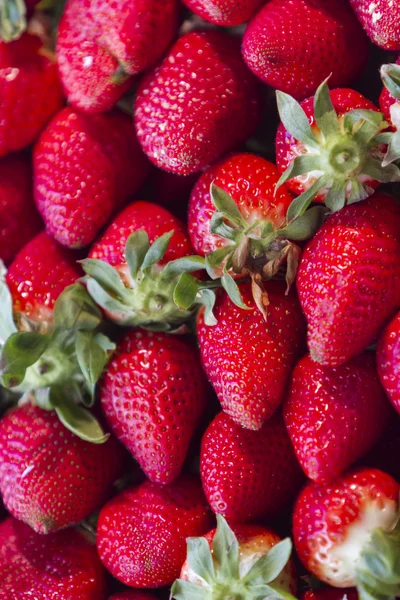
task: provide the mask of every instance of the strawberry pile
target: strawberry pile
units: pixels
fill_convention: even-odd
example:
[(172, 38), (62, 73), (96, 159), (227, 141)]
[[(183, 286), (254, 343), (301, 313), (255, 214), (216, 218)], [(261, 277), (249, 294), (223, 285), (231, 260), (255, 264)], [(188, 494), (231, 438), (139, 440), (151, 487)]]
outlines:
[(0, 600), (395, 600), (400, 597), (400, 1), (389, 0), (0, 0)]

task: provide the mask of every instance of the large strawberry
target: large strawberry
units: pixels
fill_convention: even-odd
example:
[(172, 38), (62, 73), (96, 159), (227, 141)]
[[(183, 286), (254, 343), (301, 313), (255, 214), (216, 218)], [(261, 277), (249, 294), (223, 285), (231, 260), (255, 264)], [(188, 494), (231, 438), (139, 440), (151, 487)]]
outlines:
[(369, 451), (383, 434), (391, 416), (390, 405), (380, 384), (375, 362), (375, 356), (371, 353), (364, 353), (337, 367), (326, 367), (315, 362), (307, 355), (301, 359), (293, 372), (290, 391), (284, 406), (285, 422), (300, 464), (308, 477), (317, 482), (331, 481)]
[(10, 517), (0, 524), (0, 597), (4, 600), (15, 600), (25, 598), (31, 598), (37, 600), (98, 600), (106, 600), (106, 576), (96, 552), (95, 546), (80, 532), (73, 530), (64, 531), (44, 537), (39, 535), (26, 525)]
[(66, 108), (57, 114), (41, 136), (35, 147), (34, 158), (34, 187), (36, 204), (45, 222), (47, 231), (60, 243), (68, 247), (79, 248), (91, 243), (100, 229), (108, 220), (112, 213), (123, 205), (139, 188), (149, 172), (149, 165), (139, 146), (128, 116), (119, 111), (98, 115), (85, 115), (70, 108)]
[(230, 27), (239, 25), (248, 21), (261, 5), (264, 0), (183, 0), (184, 4), (191, 10), (205, 20), (210, 22), (219, 26), (228, 26)]
[(249, 431), (234, 422), (229, 416), (222, 412), (213, 421), (208, 428), (202, 440), (200, 459), (201, 474), (203, 486), (208, 502), (215, 513), (222, 514), (228, 521), (241, 523), (267, 517), (275, 517), (288, 506), (298, 492), (303, 481), (301, 470), (295, 456), (281, 414), (275, 415), (258, 431)]
[(171, 584), (178, 575), (185, 559), (186, 537), (204, 535), (212, 526), (213, 521), (198, 479), (191, 476), (183, 476), (174, 483), (163, 487), (147, 481), (136, 487), (129, 488), (106, 504), (100, 512), (97, 528), (97, 547), (102, 562), (115, 577), (130, 587), (139, 588), (148, 588), (159, 587)]
[(385, 0), (375, 0), (372, 2), (369, 0), (350, 0), (350, 4), (358, 18), (371, 40), (380, 47), (386, 50), (400, 50), (400, 27), (399, 23), (400, 15), (400, 7), (398, 2), (392, 2)]
[(270, 281), (267, 286), (269, 301), (267, 323), (263, 318), (252, 297), (251, 283), (240, 284), (239, 288), (243, 299), (243, 309), (236, 306), (224, 292), (217, 299), (214, 313), (217, 321), (215, 326), (206, 325), (201, 312), (198, 321), (197, 330), (204, 369), (217, 394), (224, 411), (238, 423), (244, 427), (256, 430), (261, 428), (264, 421), (271, 417), (282, 401), (288, 377), (302, 347), (305, 331), (301, 310), (297, 300), (292, 294), (285, 296), (285, 287), (280, 282)]
[(399, 522), (399, 500), (400, 486), (395, 480), (380, 470), (362, 469), (350, 473), (330, 484), (324, 485), (313, 483), (308, 484), (298, 498), (293, 515), (293, 533), (296, 550), (305, 567), (321, 580), (335, 587), (343, 588), (357, 585), (361, 598), (391, 600), (400, 594), (400, 576), (398, 560), (400, 540)]
[(377, 193), (362, 203), (351, 205), (329, 217), (305, 249), (298, 273), (297, 287), (302, 307), (308, 322), (308, 343), (312, 359), (326, 365), (336, 366), (346, 362), (374, 342), (385, 323), (400, 306), (400, 264), (396, 257), (400, 256), (400, 204), (388, 194)]
[(279, 0), (269, 0), (248, 25), (243, 40), (243, 56), (250, 69), (266, 83), (299, 99), (303, 99), (314, 92), (321, 81), (332, 74), (332, 85), (337, 86), (347, 85), (359, 75), (368, 57), (368, 41), (358, 22), (345, 0), (330, 0), (328, 4), (323, 0), (293, 0), (286, 2)]
[(385, 330), (382, 335), (379, 342), (377, 352), (377, 359), (379, 375), (383, 386), (389, 398), (400, 414), (400, 311)]
[(75, 107), (86, 112), (102, 112), (112, 107), (115, 103), (132, 84), (132, 76), (149, 67), (161, 56), (168, 47), (177, 31), (178, 25), (178, 0), (119, 0), (112, 2), (105, 0), (68, 0), (58, 29), (57, 44), (57, 61), (61, 79), (69, 102)]
[(138, 90), (135, 106), (135, 121), (138, 137), (147, 156), (159, 167), (171, 172), (186, 175), (200, 170), (226, 152), (242, 143), (253, 133), (260, 119), (261, 107), (261, 94), (257, 80), (247, 69), (241, 58), (239, 40), (219, 31), (200, 31), (188, 33), (179, 38), (163, 62), (143, 80)]

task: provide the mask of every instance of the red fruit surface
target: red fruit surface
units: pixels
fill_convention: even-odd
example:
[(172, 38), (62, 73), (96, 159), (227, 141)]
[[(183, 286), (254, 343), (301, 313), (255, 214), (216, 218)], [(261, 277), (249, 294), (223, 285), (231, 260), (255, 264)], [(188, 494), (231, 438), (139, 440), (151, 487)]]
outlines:
[(131, 330), (119, 343), (100, 384), (100, 397), (105, 415), (114, 433), (134, 456), (149, 479), (158, 483), (167, 484), (177, 478), (180, 473), (190, 442), (205, 406), (208, 392), (205, 377), (201, 369), (199, 357), (195, 349), (187, 339), (169, 335), (138, 330)]
[(262, 106), (261, 90), (256, 78), (247, 70), (240, 53), (239, 40), (219, 31), (199, 31), (189, 33), (179, 38), (163, 62), (143, 80), (139, 87), (135, 104), (135, 123), (138, 137), (146, 154), (158, 167), (177, 174), (187, 175), (200, 170), (246, 140), (253, 132), (259, 123)]
[(287, 210), (293, 198), (284, 185), (280, 187), (275, 196), (275, 187), (280, 177), (280, 173), (276, 166), (259, 156), (247, 153), (241, 153), (232, 155), (209, 169), (201, 175), (192, 192), (190, 200), (188, 221), (191, 240), (196, 252), (203, 256), (227, 244), (229, 241), (214, 235), (210, 232), (210, 224), (212, 216), (216, 210), (210, 195), (210, 185), (213, 183), (228, 193), (238, 206), (244, 218), (251, 224), (254, 220), (261, 219), (267, 221), (271, 221), (276, 229), (284, 224)]
[(281, 415), (277, 414), (267, 421), (259, 431), (249, 431), (234, 422), (229, 416), (222, 412), (213, 421), (208, 428), (202, 440), (200, 460), (202, 483), (208, 501), (213, 511), (223, 515), (228, 521), (241, 523), (258, 519), (275, 517), (284, 510), (293, 500), (304, 480), (300, 467), (297, 461)]
[(20, 39), (9, 43), (0, 42), (0, 97), (2, 98), (0, 110), (0, 156), (22, 149), (31, 144), (54, 114), (62, 107), (63, 101), (62, 91), (58, 79), (56, 66), (42, 50), (42, 43), (38, 37), (30, 34), (24, 34)]
[(122, 448), (113, 437), (103, 444), (95, 444), (84, 441), (63, 427), (54, 411), (45, 411), (32, 405), (25, 405), (8, 413), (0, 422), (0, 490), (6, 507), (13, 516), (27, 523), (38, 533), (46, 534), (79, 522), (99, 508), (107, 499), (111, 489), (111, 485), (122, 473), (124, 456)]
[(397, 258), (400, 254), (400, 205), (394, 197), (384, 193), (377, 193), (361, 203), (347, 206), (328, 218), (304, 251), (297, 277), (297, 287), (302, 307), (308, 322), (308, 343), (312, 359), (324, 365), (336, 366), (345, 363), (374, 342), (385, 323), (400, 306), (400, 264)]
[(284, 406), (285, 422), (299, 462), (308, 478), (321, 483), (333, 480), (364, 455), (376, 444), (388, 425), (392, 413), (384, 391), (380, 383), (375, 363), (375, 356), (371, 353), (365, 353), (338, 367), (326, 367), (315, 362), (307, 355), (301, 359), (293, 372), (289, 394)]
[(119, 111), (98, 115), (86, 115), (71, 108), (66, 108), (57, 114), (42, 135), (35, 148), (34, 157), (34, 173), (35, 199), (40, 212), (45, 222), (48, 233), (63, 245), (74, 248), (81, 248), (91, 243), (100, 229), (108, 220), (114, 211), (120, 208), (140, 187), (149, 172), (149, 165), (140, 148), (128, 116)]
[(372, 530), (379, 527), (386, 531), (392, 530), (398, 519), (398, 502), (400, 486), (394, 479), (382, 471), (370, 469), (360, 469), (336, 480), (332, 484), (322, 485), (310, 482), (301, 493), (296, 503), (293, 518), (293, 537), (298, 555), (305, 567), (314, 575), (326, 583), (335, 587), (351, 587), (355, 585), (355, 572), (357, 561), (363, 546), (369, 539)]
[(117, 593), (111, 596), (108, 600), (157, 600), (156, 597), (145, 592), (133, 590), (129, 590)]
[(216, 25), (221, 26), (236, 26), (248, 21), (263, 3), (263, 0), (183, 0), (184, 4), (192, 11), (203, 19)]
[(162, 55), (174, 38), (178, 27), (178, 0), (90, 0), (69, 0), (66, 7), (58, 29), (57, 46), (57, 61), (61, 79), (69, 102), (75, 107), (86, 112), (102, 112), (111, 108), (132, 84), (132, 76), (149, 67)]
[(248, 25), (243, 40), (243, 56), (250, 69), (264, 82), (297, 98), (302, 99), (315, 92), (320, 83), (331, 75), (330, 83), (332, 87), (347, 85), (359, 75), (368, 57), (368, 41), (361, 27), (345, 0), (297, 0), (269, 0)]
[(29, 157), (22, 155), (15, 155), (4, 159), (0, 163), (0, 259), (7, 264), (13, 260), (18, 252), (43, 226), (35, 206), (33, 198), (33, 190), (32, 171)]
[(328, 589), (324, 588), (319, 590), (309, 590), (302, 596), (302, 600), (358, 600), (358, 595), (356, 589), (352, 588), (346, 589), (333, 589), (335, 588)]
[(388, 2), (388, 0), (374, 0), (372, 3), (371, 0), (350, 0), (350, 4), (369, 37), (378, 46), (386, 50), (400, 50), (400, 5), (396, 2)]
[(106, 504), (100, 512), (97, 529), (97, 545), (100, 557), (104, 565), (114, 576), (125, 584), (137, 588), (148, 588), (159, 587), (171, 584), (178, 576), (186, 555), (186, 538), (204, 535), (213, 526), (213, 520), (202, 491), (200, 481), (192, 476), (184, 476), (168, 486), (161, 486), (147, 481), (136, 487), (129, 488)]
[(377, 358), (378, 370), (381, 382), (389, 398), (396, 409), (400, 414), (400, 311), (385, 330), (380, 339), (377, 350)]
[(218, 297), (214, 312), (218, 324), (210, 327), (205, 324), (201, 312), (198, 320), (197, 331), (203, 365), (208, 378), (214, 387), (223, 409), (234, 421), (246, 428), (256, 430), (273, 414), (282, 401), (289, 375), (302, 347), (305, 334), (305, 328), (299, 304), (293, 294), (285, 296), (285, 287), (281, 282), (270, 281), (266, 287), (269, 297), (268, 318), (266, 323), (256, 306), (252, 297), (251, 284), (246, 283), (239, 286), (244, 302), (251, 310), (239, 309), (224, 292)]

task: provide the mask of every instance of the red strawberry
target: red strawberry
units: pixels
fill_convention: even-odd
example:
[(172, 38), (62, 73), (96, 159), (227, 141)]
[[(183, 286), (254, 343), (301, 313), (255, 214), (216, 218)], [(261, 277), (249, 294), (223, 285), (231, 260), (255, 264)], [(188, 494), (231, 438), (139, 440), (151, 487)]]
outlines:
[(307, 246), (298, 271), (297, 285), (300, 301), (308, 322), (308, 343), (312, 359), (324, 365), (336, 366), (346, 362), (372, 344), (383, 326), (400, 305), (400, 263), (396, 259), (400, 254), (400, 205), (392, 196), (382, 193), (377, 193), (361, 204), (350, 205), (330, 217)]
[(308, 591), (302, 596), (302, 600), (358, 600), (358, 595), (356, 590), (351, 588), (347, 589), (343, 589), (323, 588), (325, 589), (313, 590)]
[(126, 591), (117, 593), (111, 596), (108, 600), (157, 600), (156, 597), (145, 592), (132, 590), (128, 590)]
[(106, 504), (100, 512), (97, 529), (97, 546), (101, 560), (112, 575), (127, 585), (137, 588), (148, 588), (159, 587), (171, 584), (178, 575), (185, 558), (186, 537), (204, 535), (212, 526), (212, 518), (202, 491), (200, 483), (195, 477), (183, 476), (174, 483), (164, 487), (147, 481), (136, 487), (129, 488)]
[(377, 359), (379, 375), (383, 386), (389, 398), (400, 414), (400, 311), (385, 330), (380, 339), (377, 351)]
[(152, 65), (166, 50), (177, 32), (178, 24), (178, 0), (117, 0), (111, 3), (107, 0), (68, 0), (66, 7), (58, 29), (57, 44), (57, 59), (61, 80), (70, 103), (75, 107), (86, 112), (100, 112), (110, 109), (131, 85), (133, 76)]
[(184, 4), (192, 11), (203, 19), (219, 26), (225, 26), (229, 27), (239, 25), (248, 21), (261, 5), (264, 0), (183, 0)]
[(368, 57), (368, 41), (354, 15), (344, 0), (330, 0), (328, 5), (324, 0), (291, 0), (287, 3), (280, 0), (269, 0), (248, 25), (243, 40), (243, 56), (248, 66), (261, 80), (275, 88), (286, 92), (301, 100), (314, 92), (320, 83), (332, 73), (332, 86), (343, 86), (354, 80), (360, 73)]
[(64, 108), (52, 121), (39, 139), (34, 151), (35, 200), (45, 222), (48, 233), (63, 245), (74, 248), (80, 248), (91, 243), (100, 229), (108, 220), (112, 213), (123, 205), (140, 187), (149, 172), (149, 166), (140, 149), (128, 116), (119, 111), (100, 115), (89, 116), (77, 112), (71, 108)]
[(61, 108), (63, 101), (61, 87), (58, 81), (56, 66), (42, 50), (42, 43), (37, 36), (25, 34), (19, 39), (10, 43), (0, 42), (0, 95), (2, 99), (0, 113), (0, 156), (19, 150), (31, 144), (53, 115)]
[(199, 317), (197, 330), (204, 369), (217, 394), (223, 409), (231, 418), (244, 427), (256, 430), (261, 428), (264, 421), (270, 418), (282, 401), (288, 377), (302, 347), (304, 332), (302, 314), (297, 300), (293, 295), (285, 296), (283, 284), (271, 281), (267, 288), (269, 297), (268, 318), (266, 323), (252, 299), (251, 284), (246, 283), (239, 286), (244, 303), (249, 308), (245, 310), (236, 306), (224, 292), (217, 300), (214, 313), (218, 323), (214, 326), (205, 325), (202, 313)]
[(295, 497), (303, 481), (301, 470), (296, 459), (281, 415), (275, 415), (258, 431), (250, 431), (233, 422), (226, 413), (220, 413), (209, 426), (202, 440), (200, 463), (203, 487), (208, 501), (213, 511), (223, 515), (228, 521), (241, 523), (262, 518), (275, 517), (285, 509)]
[(393, 599), (400, 593), (398, 566), (394, 565), (398, 556), (399, 534), (398, 530), (399, 516), (399, 484), (387, 474), (379, 470), (361, 469), (336, 480), (333, 484), (321, 485), (310, 482), (299, 496), (295, 507), (293, 519), (293, 535), (297, 552), (304, 565), (311, 573), (330, 585), (342, 588), (358, 585), (359, 591), (368, 591), (371, 598)]
[(261, 111), (261, 98), (259, 84), (243, 63), (240, 53), (239, 41), (219, 31), (200, 31), (184, 35), (178, 40), (160, 66), (147, 76), (139, 87), (135, 105), (135, 122), (138, 137), (147, 156), (159, 167), (178, 174), (187, 175), (200, 170), (232, 148), (239, 145), (251, 135), (259, 122)]
[(27, 523), (38, 533), (49, 533), (78, 522), (87, 517), (101, 506), (107, 498), (111, 490), (111, 485), (122, 473), (124, 453), (122, 449), (115, 439), (111, 437), (105, 444), (94, 444), (82, 440), (62, 426), (54, 412), (46, 411), (32, 405), (26, 405), (10, 412), (0, 420), (0, 488), (7, 510), (15, 517)]
[(23, 155), (15, 155), (0, 161), (0, 259), (8, 264), (12, 261), (19, 250), (43, 227), (36, 209), (33, 199), (32, 170), (29, 159)]
[(365, 353), (338, 367), (326, 367), (314, 362), (308, 355), (301, 359), (293, 373), (290, 391), (284, 407), (285, 422), (299, 461), (304, 471), (309, 478), (320, 483), (333, 480), (371, 449), (384, 432), (391, 416), (390, 406), (380, 383), (375, 364), (375, 356), (371, 353)]
[(132, 330), (119, 343), (116, 351), (109, 364), (100, 386), (100, 397), (105, 414), (112, 429), (116, 435), (134, 456), (150, 480), (158, 483), (167, 484), (177, 478), (181, 470), (189, 444), (205, 406), (207, 393), (206, 381), (200, 365), (197, 353), (191, 344), (185, 339), (164, 334)]
[(397, 2), (392, 2), (385, 0), (375, 0), (372, 2), (369, 0), (350, 0), (350, 4), (369, 37), (378, 46), (386, 50), (400, 50), (400, 28), (399, 24), (400, 14), (400, 7)]
[(82, 534), (74, 530), (63, 531), (46, 537), (40, 536), (26, 525), (13, 518), (9, 518), (0, 525), (0, 595), (3, 600), (14, 600), (27, 597), (37, 600), (96, 600), (106, 600), (106, 577), (95, 548)]

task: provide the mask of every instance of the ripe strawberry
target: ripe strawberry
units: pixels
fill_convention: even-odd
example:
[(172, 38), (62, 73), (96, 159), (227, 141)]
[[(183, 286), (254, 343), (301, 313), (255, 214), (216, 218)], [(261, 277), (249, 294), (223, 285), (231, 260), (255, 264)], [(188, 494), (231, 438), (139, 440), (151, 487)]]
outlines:
[(308, 322), (308, 344), (312, 359), (324, 365), (336, 366), (345, 363), (373, 343), (383, 326), (400, 305), (400, 263), (393, 258), (400, 256), (400, 204), (388, 194), (377, 193), (361, 204), (350, 205), (330, 217), (307, 246), (298, 270), (297, 287), (302, 307)]
[(203, 19), (216, 25), (230, 27), (239, 25), (249, 20), (262, 4), (264, 0), (183, 0), (184, 4), (192, 11)]
[(358, 595), (356, 590), (352, 588), (346, 589), (322, 588), (324, 589), (312, 590), (308, 591), (302, 596), (302, 600), (358, 600)]
[(203, 487), (208, 501), (213, 511), (223, 515), (228, 521), (241, 523), (263, 518), (276, 517), (290, 504), (299, 490), (304, 478), (295, 456), (281, 415), (275, 415), (258, 431), (249, 431), (232, 421), (229, 416), (222, 412), (213, 420), (203, 437), (200, 458), (200, 464)]
[(86, 112), (102, 112), (111, 108), (132, 84), (132, 76), (149, 67), (162, 55), (174, 38), (178, 27), (178, 0), (119, 0), (110, 3), (106, 0), (68, 0), (66, 7), (58, 29), (57, 44), (57, 61), (61, 79), (69, 102), (75, 107)]
[(383, 333), (380, 339), (377, 351), (377, 360), (379, 376), (389, 398), (400, 414), (400, 311)]
[(371, 353), (365, 353), (338, 367), (328, 367), (317, 364), (307, 355), (301, 359), (293, 372), (290, 391), (284, 407), (284, 416), (286, 425), (299, 461), (308, 478), (320, 483), (333, 480), (364, 455), (376, 444), (385, 431), (392, 413), (384, 391), (380, 384), (375, 364), (375, 356)]
[(158, 483), (167, 484), (177, 478), (181, 470), (189, 444), (205, 406), (207, 394), (206, 380), (200, 366), (197, 353), (191, 344), (185, 339), (158, 333), (132, 330), (119, 343), (100, 385), (100, 397), (105, 415), (114, 433), (134, 456), (149, 479)]
[(279, 0), (269, 0), (248, 25), (243, 40), (243, 56), (248, 66), (260, 79), (274, 88), (282, 90), (301, 100), (314, 93), (319, 83), (332, 74), (331, 82), (333, 86), (343, 86), (357, 78), (363, 68), (368, 56), (368, 40), (354, 15), (344, 0), (330, 0), (329, 5), (323, 0), (293, 0), (286, 2)]
[(26, 525), (12, 518), (8, 518), (0, 526), (0, 595), (3, 600), (15, 600), (21, 598), (33, 598), (37, 600), (48, 600), (52, 599), (63, 600), (106, 600), (106, 577), (95, 548), (84, 535), (74, 530), (64, 531), (45, 537), (39, 535)]
[(131, 590), (126, 591), (117, 593), (112, 595), (108, 600), (157, 600), (156, 597), (145, 592), (141, 591)]
[(270, 418), (282, 401), (288, 377), (302, 347), (304, 335), (304, 326), (300, 307), (296, 298), (291, 295), (285, 297), (284, 286), (280, 283), (271, 281), (267, 288), (269, 297), (268, 318), (266, 323), (258, 310), (252, 296), (251, 284), (245, 283), (239, 286), (247, 310), (237, 307), (224, 292), (218, 297), (214, 312), (217, 322), (215, 326), (205, 325), (203, 314), (199, 315), (197, 330), (204, 369), (217, 394), (223, 409), (234, 421), (246, 428), (255, 430), (260, 429), (265, 421)]
[(138, 90), (135, 106), (135, 121), (138, 138), (147, 156), (159, 167), (176, 174), (187, 175), (200, 170), (229, 150), (245, 141), (254, 131), (260, 119), (262, 106), (261, 90), (255, 77), (248, 71), (241, 58), (238, 40), (218, 31), (197, 31), (181, 36), (162, 63), (142, 81)]
[(9, 264), (15, 257), (19, 250), (43, 227), (33, 200), (32, 179), (32, 172), (29, 158), (23, 155), (15, 155), (4, 159), (0, 163), (0, 259)]
[(200, 482), (193, 476), (183, 476), (174, 483), (163, 487), (147, 481), (136, 487), (129, 488), (106, 504), (100, 512), (97, 528), (97, 546), (101, 560), (112, 575), (130, 587), (141, 588), (159, 587), (171, 584), (178, 575), (185, 558), (186, 537), (204, 535), (212, 526), (213, 521), (201, 488)]
[(350, 4), (369, 37), (374, 43), (385, 50), (400, 50), (400, 28), (399, 24), (400, 14), (400, 7), (397, 2), (387, 2), (387, 0), (375, 0), (372, 2), (369, 0), (350, 0)]
[(61, 87), (58, 81), (56, 65), (42, 51), (42, 44), (39, 37), (25, 33), (21, 38), (10, 43), (0, 42), (0, 95), (2, 99), (0, 114), (0, 156), (24, 148), (32, 143), (46, 124), (62, 105), (63, 101)]
[(89, 116), (77, 112), (71, 108), (66, 108), (57, 114), (42, 135), (36, 145), (34, 155), (34, 178), (35, 199), (39, 210), (45, 222), (48, 233), (63, 245), (74, 248), (81, 248), (91, 243), (102, 226), (106, 223), (113, 212), (121, 207), (140, 187), (149, 172), (149, 166), (141, 151), (128, 117), (119, 111), (100, 115)]

